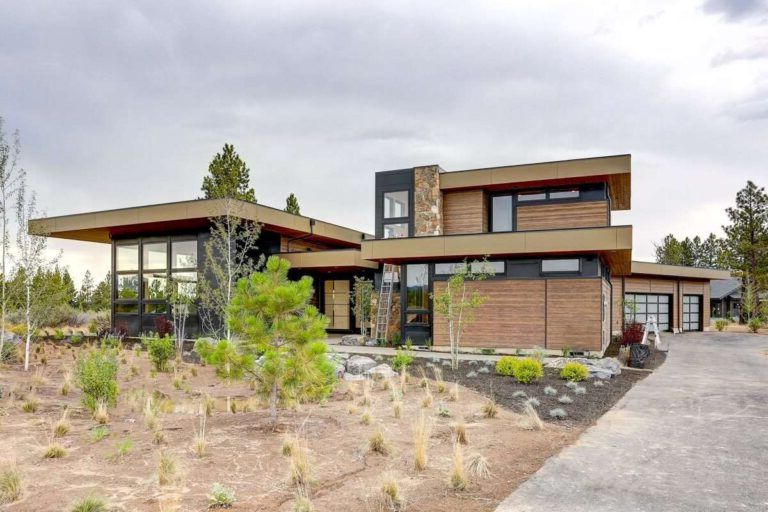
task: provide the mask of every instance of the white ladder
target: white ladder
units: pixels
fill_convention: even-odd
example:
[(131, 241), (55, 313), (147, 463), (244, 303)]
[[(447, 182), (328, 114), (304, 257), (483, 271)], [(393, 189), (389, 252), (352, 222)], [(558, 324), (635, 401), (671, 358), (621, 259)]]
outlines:
[(391, 264), (385, 264), (383, 269), (382, 280), (379, 295), (376, 320), (374, 326), (373, 340), (382, 341), (386, 343), (387, 339), (387, 334), (391, 311), (391, 302), (395, 273), (395, 266)]

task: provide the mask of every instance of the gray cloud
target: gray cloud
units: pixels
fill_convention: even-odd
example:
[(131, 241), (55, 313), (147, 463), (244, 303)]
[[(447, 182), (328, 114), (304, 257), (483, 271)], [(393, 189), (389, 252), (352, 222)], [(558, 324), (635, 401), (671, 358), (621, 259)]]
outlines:
[[(296, 193), (306, 214), (371, 232), (373, 220), (373, 172), (437, 162), (447, 170), (626, 152), (634, 153), (634, 212), (616, 218), (644, 225), (636, 238), (637, 256), (650, 256), (651, 242), (671, 229), (687, 229), (692, 223), (669, 224), (669, 219), (682, 219), (701, 202), (716, 202), (733, 195), (747, 178), (759, 179), (760, 162), (768, 160), (767, 127), (760, 120), (766, 105), (750, 95), (735, 106), (667, 86), (672, 64), (637, 59), (599, 42), (599, 28), (612, 25), (596, 18), (577, 32), (551, 14), (491, 3), (472, 11), (460, 2), (391, 2), (372, 9), (355, 4), (310, 1), (278, 4), (175, 2), (29, 2), (14, 6), (9, 15), (0, 17), (0, 78), (0, 113), (22, 133), (25, 166), (49, 215), (195, 198), (210, 159), (226, 141), (232, 143), (249, 164), (257, 196), (262, 203), (281, 206), (289, 192)], [(66, 260), (72, 266), (93, 265), (98, 258)]]
[(706, 0), (702, 6), (704, 12), (711, 14), (717, 14), (722, 15), (727, 21), (740, 21), (751, 18), (765, 18), (768, 14), (768, 3), (764, 0)]
[(714, 57), (711, 61), (711, 65), (714, 67), (725, 65), (735, 62), (762, 59), (768, 58), (768, 39), (758, 42), (750, 47), (739, 50), (736, 50), (729, 48)]

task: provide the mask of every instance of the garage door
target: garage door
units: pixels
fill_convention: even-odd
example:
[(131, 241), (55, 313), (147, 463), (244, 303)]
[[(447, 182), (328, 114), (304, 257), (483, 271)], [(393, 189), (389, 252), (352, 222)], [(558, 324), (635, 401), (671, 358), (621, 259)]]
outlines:
[(683, 310), (682, 325), (683, 331), (701, 331), (702, 309), (702, 297), (699, 295), (684, 295), (683, 300)]
[(644, 324), (647, 320), (649, 316), (655, 316), (660, 330), (665, 331), (670, 331), (671, 313), (671, 295), (657, 294), (647, 294), (625, 293), (625, 321), (635, 321)]

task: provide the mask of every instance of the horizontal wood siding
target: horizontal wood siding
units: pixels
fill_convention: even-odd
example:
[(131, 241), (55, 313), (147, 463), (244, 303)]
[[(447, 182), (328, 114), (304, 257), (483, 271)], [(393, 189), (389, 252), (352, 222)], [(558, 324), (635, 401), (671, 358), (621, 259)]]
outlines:
[(482, 233), (487, 231), (488, 216), (487, 211), (487, 200), (482, 190), (469, 190), (465, 191), (444, 193), (443, 198), (443, 230), (446, 235)]
[[(461, 346), (466, 347), (490, 347), (502, 349), (532, 348), (537, 346), (544, 347), (545, 325), (545, 280), (488, 280), (468, 284), (488, 298), (474, 313), (474, 320), (466, 328), (462, 336)], [(435, 314), (433, 342), (435, 346), (449, 346), (447, 321), (443, 315)], [(438, 294), (445, 289), (446, 282), (437, 280), (434, 284), (434, 293)]]
[(547, 298), (547, 349), (558, 350), (568, 347), (574, 350), (582, 350), (599, 351), (601, 347), (602, 315), (602, 279), (548, 279), (546, 292)]
[(517, 231), (593, 227), (603, 227), (609, 225), (608, 201), (592, 201), (588, 202), (560, 203), (537, 205), (517, 205)]
[(626, 277), (624, 293), (633, 293), (672, 294), (673, 318), (672, 322), (673, 328), (682, 329), (682, 302), (679, 295), (703, 295), (702, 303), (703, 327), (708, 328), (710, 320), (710, 281), (699, 281), (668, 279), (638, 276), (640, 277)]
[(623, 281), (621, 277), (614, 277), (612, 280), (612, 331), (614, 334), (622, 332), (623, 326), (623, 300), (624, 296)]
[(603, 296), (602, 298), (605, 302), (605, 308), (604, 315), (602, 319), (602, 349), (606, 348), (610, 342), (611, 336), (611, 322), (612, 314), (611, 291), (612, 286), (607, 280), (603, 279), (602, 282), (602, 292)]

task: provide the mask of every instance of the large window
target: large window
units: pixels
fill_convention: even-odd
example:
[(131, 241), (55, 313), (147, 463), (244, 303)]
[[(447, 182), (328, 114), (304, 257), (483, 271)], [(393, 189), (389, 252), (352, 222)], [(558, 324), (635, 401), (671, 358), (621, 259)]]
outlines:
[(197, 267), (197, 240), (184, 240), (180, 241), (172, 241), (171, 264), (172, 269), (193, 269)]
[(659, 294), (648, 294), (626, 293), (624, 299), (624, 313), (625, 321), (629, 322), (634, 321), (645, 324), (649, 317), (655, 317), (660, 330), (665, 331), (670, 330), (671, 320), (671, 296)]
[(401, 218), (409, 216), (409, 193), (406, 189), (401, 191), (385, 192), (384, 195), (384, 205), (383, 218), (387, 219), (394, 218)]
[(118, 245), (116, 248), (116, 271), (139, 271), (139, 248), (138, 244), (131, 244), (129, 245)]
[(702, 312), (702, 297), (698, 295), (684, 295), (683, 300), (683, 308), (682, 327), (683, 331), (696, 331), (701, 330)]
[(117, 299), (138, 300), (139, 290), (138, 280), (139, 278), (138, 274), (119, 274), (116, 279), (117, 290), (116, 297)]
[(163, 270), (167, 268), (167, 242), (155, 242), (151, 243), (143, 243), (143, 270)]
[(513, 205), (513, 199), (511, 195), (503, 195), (499, 196), (493, 196), (491, 202), (491, 230), (494, 232), (505, 232), (513, 230), (513, 214), (514, 210)]
[(406, 274), (407, 300), (406, 307), (407, 311), (429, 310), (429, 294), (428, 287), (429, 283), (428, 264), (414, 264), (412, 265), (407, 265)]

